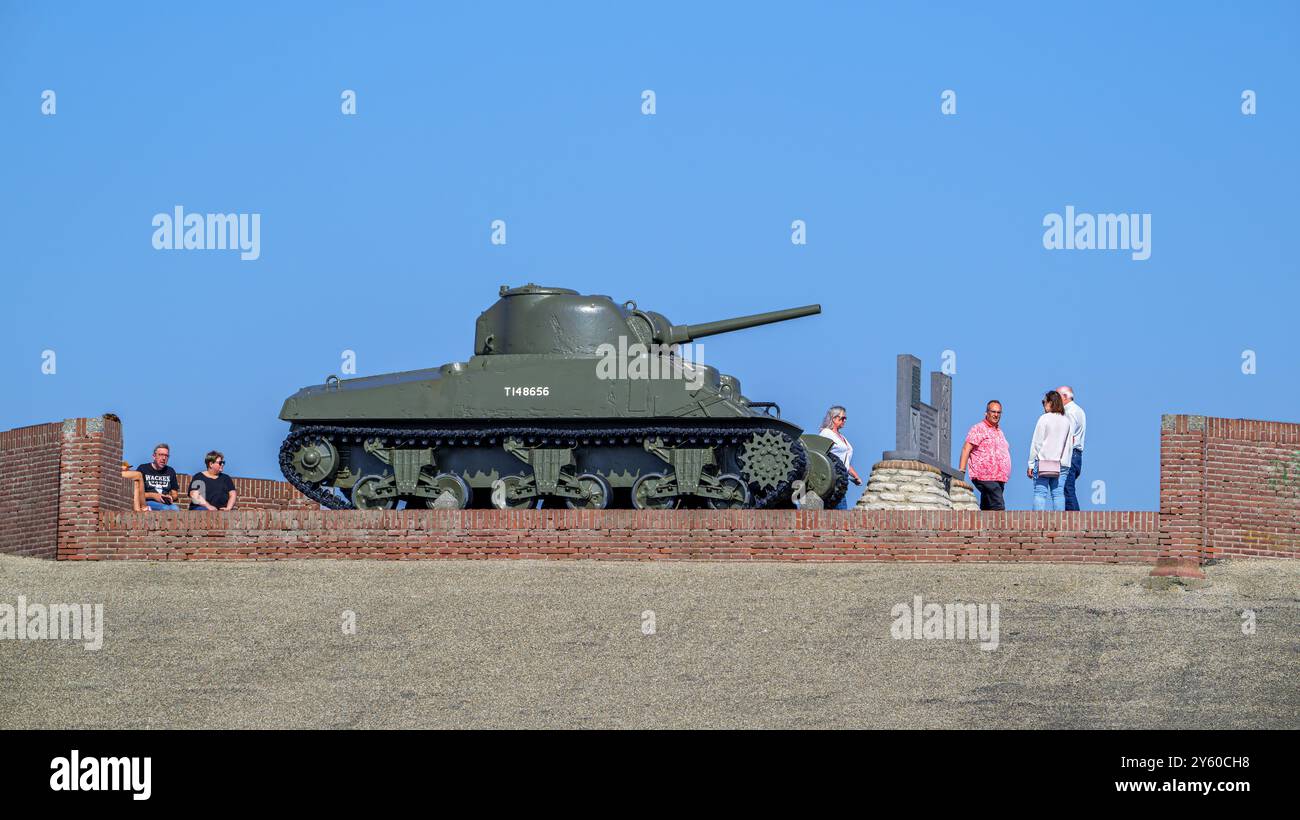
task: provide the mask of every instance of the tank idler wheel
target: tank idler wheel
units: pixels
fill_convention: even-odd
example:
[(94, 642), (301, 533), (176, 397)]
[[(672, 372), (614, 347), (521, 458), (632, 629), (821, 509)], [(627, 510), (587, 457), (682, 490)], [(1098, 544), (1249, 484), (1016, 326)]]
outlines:
[(538, 498), (534, 495), (529, 495), (522, 497), (516, 497), (518, 493), (526, 483), (523, 477), (516, 475), (508, 475), (493, 483), (492, 500), (493, 506), (499, 509), (529, 509), (535, 506)]
[(339, 464), (339, 455), (337, 450), (328, 439), (321, 438), (313, 442), (301, 445), (292, 457), (293, 467), (302, 480), (311, 483), (318, 483), (326, 480), (333, 476)]
[(631, 490), (633, 505), (636, 509), (665, 510), (675, 509), (679, 507), (682, 499), (676, 495), (655, 495), (661, 485), (668, 481), (664, 475), (659, 473), (648, 473), (639, 477), (633, 484)]
[(432, 509), (466, 509), (472, 501), (472, 491), (468, 484), (460, 476), (450, 473), (441, 473), (426, 482), (421, 482), (431, 490), (433, 494), (424, 498), (425, 506)]
[(376, 475), (367, 475), (358, 480), (352, 489), (352, 502), (355, 507), (362, 510), (383, 509), (392, 509), (396, 507), (397, 499), (395, 483), (389, 478)]
[(613, 493), (612, 488), (607, 480), (597, 474), (581, 474), (576, 479), (582, 494), (581, 498), (566, 498), (565, 503), (569, 509), (604, 509), (608, 507)]
[(752, 498), (747, 485), (738, 475), (728, 473), (718, 477), (719, 488), (724, 496), (720, 498), (709, 497), (706, 502), (710, 508), (716, 510), (748, 508), (751, 504)]

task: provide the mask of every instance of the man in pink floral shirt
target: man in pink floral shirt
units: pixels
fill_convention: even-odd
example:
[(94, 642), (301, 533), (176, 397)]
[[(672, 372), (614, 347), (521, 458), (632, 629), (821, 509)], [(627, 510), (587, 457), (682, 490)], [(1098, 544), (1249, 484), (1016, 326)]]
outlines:
[(1002, 409), (1000, 402), (995, 400), (987, 402), (985, 418), (969, 429), (960, 457), (959, 472), (965, 472), (969, 459), (971, 483), (980, 491), (980, 510), (1004, 510), (1003, 489), (1010, 476), (1011, 466), (1009, 445), (999, 425)]

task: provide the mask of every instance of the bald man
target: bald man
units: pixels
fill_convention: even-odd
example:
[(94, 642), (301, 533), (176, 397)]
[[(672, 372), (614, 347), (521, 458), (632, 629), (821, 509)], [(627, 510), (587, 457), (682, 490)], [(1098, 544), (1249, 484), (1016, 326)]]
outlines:
[(1064, 487), (1065, 505), (1066, 511), (1076, 511), (1080, 509), (1076, 493), (1075, 483), (1082, 469), (1086, 416), (1083, 410), (1074, 399), (1074, 392), (1071, 386), (1064, 385), (1056, 389), (1061, 394), (1065, 407), (1065, 414), (1071, 425), (1070, 436), (1073, 443), (1072, 454), (1068, 464), (1063, 464), (1061, 483)]

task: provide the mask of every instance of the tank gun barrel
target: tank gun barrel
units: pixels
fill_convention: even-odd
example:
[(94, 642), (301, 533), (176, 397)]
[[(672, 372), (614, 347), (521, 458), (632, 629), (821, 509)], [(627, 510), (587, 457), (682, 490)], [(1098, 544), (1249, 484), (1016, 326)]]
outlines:
[(821, 310), (820, 305), (803, 306), (698, 324), (686, 325), (672, 325), (657, 342), (664, 344), (674, 344), (686, 342), (713, 335), (819, 314)]

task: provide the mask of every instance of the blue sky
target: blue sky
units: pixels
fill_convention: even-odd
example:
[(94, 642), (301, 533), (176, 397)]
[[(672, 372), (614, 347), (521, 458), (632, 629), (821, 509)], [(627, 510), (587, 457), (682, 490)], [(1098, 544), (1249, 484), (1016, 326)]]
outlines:
[[(682, 324), (820, 301), (823, 315), (708, 340), (705, 361), (740, 376), (751, 399), (779, 401), (787, 417), (813, 430), (830, 402), (846, 404), (860, 471), (893, 446), (894, 356), (910, 351), (932, 370), (953, 350), (956, 442), (992, 397), (1002, 399), (1016, 466), (1024, 461), (1043, 390), (1072, 382), (1091, 423), (1082, 489), (1104, 479), (1107, 509), (1157, 508), (1159, 415), (1174, 412), (1298, 421), (1300, 358), (1295, 354), (1297, 154), (1300, 9), (1294, 3), (1174, 4), (684, 4), (132, 4), (0, 4), (0, 132), (4, 295), (1, 429), (112, 410), (124, 418), (129, 460), (144, 460), (156, 439), (170, 440), (177, 469), (197, 470), (207, 448), (222, 448), (235, 475), (275, 477), (283, 398), (339, 369), (342, 350), (355, 349), (361, 376), (468, 358), (475, 319), (504, 283), (544, 282), (636, 301)], [(236, 251), (155, 251), (151, 218), (179, 204), (192, 211), (261, 213), (261, 258), (243, 262)], [(1085, 213), (1151, 213), (1152, 257), (1135, 262), (1126, 251), (1044, 250), (1042, 219), (1070, 205)], [(1008, 507), (1030, 507), (1030, 481), (1012, 477)], [(507, 245), (490, 244), (491, 220), (507, 221)], [(807, 245), (790, 243), (792, 220), (807, 221)], [(340, 113), (342, 90), (356, 90), (357, 115)], [(1258, 114), (1241, 114), (1242, 90), (1256, 91)], [(940, 113), (943, 90), (957, 92), (957, 114)], [(41, 115), (43, 90), (56, 91), (56, 115)], [(656, 114), (641, 114), (643, 89), (656, 92)], [(1242, 374), (1242, 351), (1255, 350), (1257, 373)], [(57, 373), (40, 372), (45, 349), (56, 351)]]

